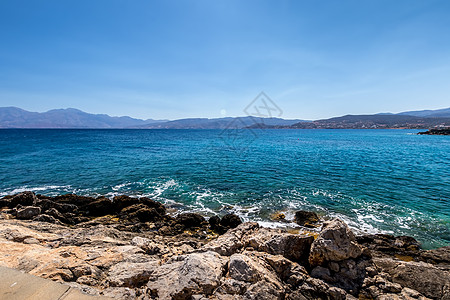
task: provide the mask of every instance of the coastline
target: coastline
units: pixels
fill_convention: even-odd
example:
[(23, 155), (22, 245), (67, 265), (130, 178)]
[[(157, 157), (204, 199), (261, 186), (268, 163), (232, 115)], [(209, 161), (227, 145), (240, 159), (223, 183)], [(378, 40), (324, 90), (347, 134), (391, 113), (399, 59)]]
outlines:
[[(104, 197), (93, 198), (73, 195), (50, 197), (25, 192), (0, 198), (0, 261), (2, 265), (14, 268), (42, 277), (66, 283), (91, 295), (103, 295), (119, 299), (356, 299), (450, 299), (450, 246), (424, 251), (415, 239), (404, 236), (396, 237), (389, 235), (355, 235), (343, 221), (335, 219), (324, 222), (309, 212), (299, 212), (296, 221), (304, 226), (300, 232), (266, 228), (252, 222), (244, 223), (237, 216), (230, 214), (221, 218), (213, 217), (208, 220), (196, 213), (183, 213), (173, 217), (167, 214), (166, 206), (145, 197), (139, 199), (126, 196), (117, 196), (112, 201)], [(310, 227), (318, 227), (318, 231), (310, 231)]]

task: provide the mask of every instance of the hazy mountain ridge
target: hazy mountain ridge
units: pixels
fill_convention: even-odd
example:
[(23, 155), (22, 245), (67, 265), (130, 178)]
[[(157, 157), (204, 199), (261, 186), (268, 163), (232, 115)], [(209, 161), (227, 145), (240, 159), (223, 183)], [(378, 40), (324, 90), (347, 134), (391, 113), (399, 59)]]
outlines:
[(41, 113), (31, 112), (15, 107), (4, 107), (0, 109), (0, 128), (126, 128), (131, 126), (135, 126), (147, 124), (154, 122), (163, 122), (165, 121), (135, 119), (127, 116), (118, 117), (114, 117), (104, 114), (90, 114), (74, 108), (62, 109), (56, 109)]
[(434, 110), (410, 111), (396, 114), (384, 113), (369, 115), (349, 115), (312, 121), (298, 120), (290, 120), (279, 118), (261, 118), (249, 116), (244, 117), (204, 118), (190, 118), (174, 120), (155, 120), (151, 119), (145, 120), (133, 118), (126, 116), (114, 117), (104, 114), (90, 114), (74, 108), (62, 109), (56, 109), (41, 113), (28, 111), (15, 107), (0, 107), (0, 128), (94, 128), (103, 129), (111, 128), (150, 129), (211, 129), (244, 128), (369, 128), (428, 128), (438, 126), (450, 126), (450, 108)]

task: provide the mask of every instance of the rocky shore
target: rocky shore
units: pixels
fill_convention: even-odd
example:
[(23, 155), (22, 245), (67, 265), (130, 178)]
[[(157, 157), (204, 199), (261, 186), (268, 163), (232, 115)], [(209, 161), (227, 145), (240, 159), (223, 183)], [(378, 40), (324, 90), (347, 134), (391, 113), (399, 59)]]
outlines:
[(429, 129), (428, 131), (422, 132), (417, 133), (420, 135), (450, 135), (450, 128), (442, 128), (440, 129)]
[[(89, 294), (108, 296), (117, 299), (364, 299), (450, 299), (450, 247), (423, 251), (416, 240), (407, 236), (373, 235), (356, 236), (343, 221), (336, 219), (325, 221), (319, 219), (314, 213), (299, 211), (295, 221), (306, 229), (298, 232), (264, 228), (253, 222), (242, 223), (239, 217), (232, 214), (207, 220), (199, 214), (187, 213), (171, 216), (162, 204), (147, 198), (134, 198), (119, 196), (111, 200), (103, 197), (95, 198), (72, 195), (49, 197), (26, 192), (0, 198), (0, 265), (18, 269), (42, 277), (64, 282)], [(318, 232), (308, 232), (307, 228), (318, 226)]]

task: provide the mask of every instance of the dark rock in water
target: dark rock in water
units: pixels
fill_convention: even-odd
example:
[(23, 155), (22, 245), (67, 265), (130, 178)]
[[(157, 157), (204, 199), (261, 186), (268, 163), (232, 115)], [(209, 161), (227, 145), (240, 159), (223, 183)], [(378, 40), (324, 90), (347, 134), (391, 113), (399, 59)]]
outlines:
[(220, 217), (216, 216), (211, 216), (213, 217), (210, 217), (209, 221), (208, 221), (212, 229), (218, 228), (217, 227), (220, 223)]
[(154, 209), (159, 213), (157, 214), (163, 215), (166, 213), (166, 209), (164, 205), (161, 203), (154, 200), (150, 199), (146, 197), (142, 197), (138, 200), (142, 203), (148, 207)]
[(41, 212), (41, 211), (40, 207), (28, 206), (26, 207), (21, 209), (17, 211), (16, 217), (19, 219), (30, 219), (40, 214)]
[(438, 129), (440, 128), (437, 128), (433, 129), (429, 129), (428, 131), (422, 132), (417, 133), (420, 135), (450, 135), (450, 128), (446, 128)]
[(228, 229), (235, 228), (241, 224), (242, 222), (242, 221), (237, 215), (233, 214), (228, 214), (221, 218), (220, 225)]
[(296, 211), (294, 221), (299, 225), (307, 227), (317, 227), (317, 226), (313, 224), (316, 223), (320, 220), (318, 215), (314, 212), (300, 210), (302, 211)]
[(206, 222), (205, 218), (199, 214), (195, 213), (182, 213), (175, 218), (176, 223), (183, 225), (186, 228), (200, 227), (202, 226), (204, 222)]
[(6, 203), (9, 208), (13, 208), (20, 204), (20, 205), (25, 206), (32, 206), (36, 204), (37, 198), (33, 192), (26, 191), (13, 196), (10, 200), (9, 198)]

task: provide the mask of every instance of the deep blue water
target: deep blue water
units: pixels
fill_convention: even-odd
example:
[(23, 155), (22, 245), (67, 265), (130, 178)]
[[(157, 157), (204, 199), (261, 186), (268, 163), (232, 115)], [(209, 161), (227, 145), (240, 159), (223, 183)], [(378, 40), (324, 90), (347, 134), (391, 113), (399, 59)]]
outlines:
[(425, 247), (436, 247), (450, 244), (450, 136), (420, 136), (413, 130), (261, 130), (257, 131), (185, 130), (0, 130), (0, 196), (27, 190), (49, 195), (72, 193), (87, 195), (107, 195), (111, 197), (118, 194), (141, 195), (149, 196), (182, 210), (200, 211), (207, 215), (235, 212), (247, 220), (256, 220), (272, 226), (283, 225), (269, 222), (269, 214), (281, 210), (291, 219), (294, 211), (300, 209), (313, 210), (328, 216), (338, 216), (346, 220), (352, 227), (362, 231), (411, 235), (422, 242)]

